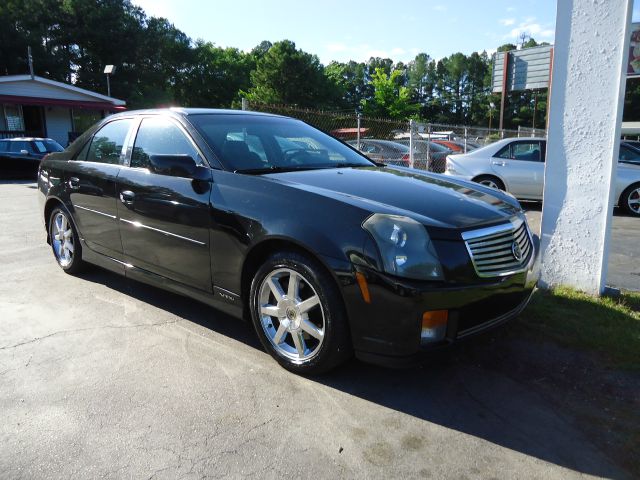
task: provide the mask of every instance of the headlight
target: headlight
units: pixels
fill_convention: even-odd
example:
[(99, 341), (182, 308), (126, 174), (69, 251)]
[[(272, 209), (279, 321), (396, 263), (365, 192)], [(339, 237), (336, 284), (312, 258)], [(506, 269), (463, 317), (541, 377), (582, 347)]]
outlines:
[(450, 173), (455, 174), (456, 172), (456, 170), (452, 162), (448, 157), (446, 160), (446, 163), (445, 170)]
[(407, 278), (423, 280), (443, 280), (441, 265), (426, 229), (423, 225), (408, 217), (382, 214), (374, 214), (364, 222), (363, 227), (371, 233), (377, 244), (381, 255), (384, 269), (387, 273)]

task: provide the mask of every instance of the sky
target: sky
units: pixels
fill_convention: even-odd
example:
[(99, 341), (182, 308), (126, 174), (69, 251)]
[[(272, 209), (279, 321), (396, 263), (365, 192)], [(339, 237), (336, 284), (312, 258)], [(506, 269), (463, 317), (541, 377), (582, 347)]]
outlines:
[(406, 62), (413, 59), (417, 53), (424, 52), (437, 60), (460, 51), (466, 54), (485, 50), (491, 53), (503, 43), (517, 43), (520, 32), (526, 32), (538, 41), (554, 42), (556, 0), (407, 0), (401, 1), (379, 0), (239, 0), (235, 2), (216, 0), (133, 0), (134, 4), (141, 6), (149, 16), (163, 16), (194, 40), (202, 39), (223, 47), (236, 47), (247, 52), (264, 40), (276, 41), (286, 39), (294, 41), (299, 49), (318, 55), (324, 65), (332, 61), (365, 61), (374, 56)]
[[(234, 2), (218, 0), (133, 0), (134, 4), (141, 6), (149, 16), (163, 16), (194, 40), (202, 39), (223, 47), (236, 47), (247, 52), (264, 40), (276, 41), (286, 39), (294, 41), (299, 49), (318, 55), (324, 65), (332, 61), (365, 61), (372, 57), (386, 57), (406, 63), (423, 51), (437, 60), (457, 52), (468, 54), (485, 50), (491, 54), (503, 43), (517, 43), (520, 32), (525, 32), (537, 40), (553, 43), (555, 30), (556, 0), (314, 0), (238, 0)], [(633, 22), (640, 22), (640, 0), (634, 0)]]

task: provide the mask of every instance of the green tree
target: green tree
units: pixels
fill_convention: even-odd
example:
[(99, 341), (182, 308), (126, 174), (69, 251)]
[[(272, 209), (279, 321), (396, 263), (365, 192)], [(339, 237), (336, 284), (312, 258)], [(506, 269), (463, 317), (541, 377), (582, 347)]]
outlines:
[(377, 68), (372, 77), (371, 82), (374, 88), (374, 94), (372, 99), (367, 99), (363, 101), (363, 110), (364, 114), (369, 116), (386, 117), (401, 119), (405, 119), (417, 113), (419, 106), (411, 103), (410, 92), (407, 87), (399, 85), (398, 78), (402, 76), (402, 71), (398, 70), (392, 71), (390, 75), (386, 74), (383, 68)]
[(210, 42), (197, 41), (192, 50), (192, 59), (185, 72), (176, 80), (175, 96), (177, 101), (183, 106), (222, 107), (227, 108), (239, 100), (239, 91), (248, 89), (250, 85), (250, 73), (255, 67), (255, 59), (253, 55), (245, 53), (235, 48), (225, 48), (217, 47)]
[(335, 91), (324, 73), (324, 69), (317, 56), (297, 49), (294, 42), (286, 40), (275, 43), (258, 61), (256, 68), (251, 74), (251, 86), (245, 96), (251, 101), (262, 103), (279, 103), (297, 105), (303, 107), (325, 107), (335, 104), (336, 99), (330, 98), (330, 94)]
[(356, 109), (361, 105), (363, 100), (371, 97), (373, 93), (373, 89), (367, 79), (365, 64), (352, 61), (346, 63), (334, 62), (329, 64), (325, 69), (325, 74), (329, 80), (335, 87), (337, 91), (336, 95), (341, 99), (341, 104), (342, 108), (351, 108)]

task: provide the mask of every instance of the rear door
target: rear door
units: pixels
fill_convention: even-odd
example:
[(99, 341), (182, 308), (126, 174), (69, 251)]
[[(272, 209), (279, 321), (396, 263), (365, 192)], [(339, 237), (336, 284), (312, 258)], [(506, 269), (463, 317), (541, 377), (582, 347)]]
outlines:
[(73, 209), (73, 214), (81, 235), (89, 247), (96, 252), (121, 260), (122, 256), (122, 246), (117, 219), (117, 209), (116, 180), (123, 164), (126, 141), (134, 122), (131, 118), (114, 120), (101, 127), (79, 153), (75, 160), (69, 161), (63, 178)]
[(191, 179), (151, 173), (149, 159), (150, 155), (189, 155), (202, 162), (202, 156), (189, 135), (177, 121), (166, 117), (152, 116), (142, 119), (132, 148), (129, 165), (118, 176), (118, 211), (124, 252), (128, 263), (142, 269), (199, 289), (212, 291), (209, 244), (210, 214), (209, 202), (211, 183)]
[(538, 199), (542, 197), (544, 177), (544, 146), (540, 140), (518, 140), (510, 143), (494, 155), (491, 160), (491, 166), (494, 172), (506, 182), (508, 191), (520, 198)]

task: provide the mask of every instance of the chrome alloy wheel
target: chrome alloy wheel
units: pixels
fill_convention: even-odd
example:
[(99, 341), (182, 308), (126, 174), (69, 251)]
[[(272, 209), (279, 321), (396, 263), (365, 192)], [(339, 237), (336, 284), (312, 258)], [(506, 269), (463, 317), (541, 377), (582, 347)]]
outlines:
[(479, 182), (482, 185), (490, 187), (495, 189), (500, 190), (500, 188), (493, 180), (489, 179), (484, 179)]
[(52, 232), (52, 240), (54, 252), (59, 264), (63, 267), (67, 267), (72, 263), (74, 251), (74, 242), (73, 231), (70, 223), (66, 216), (62, 212), (58, 212), (53, 219)]
[(259, 313), (261, 325), (267, 337), (279, 354), (297, 363), (302, 363), (314, 357), (319, 351), (322, 345), (324, 337), (325, 319), (324, 310), (319, 296), (311, 284), (300, 273), (288, 268), (279, 268), (269, 273), (261, 283), (259, 291)]
[(640, 214), (640, 187), (639, 187), (629, 193), (627, 197), (627, 202), (629, 209), (637, 214)]

